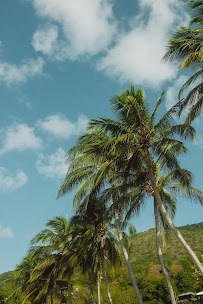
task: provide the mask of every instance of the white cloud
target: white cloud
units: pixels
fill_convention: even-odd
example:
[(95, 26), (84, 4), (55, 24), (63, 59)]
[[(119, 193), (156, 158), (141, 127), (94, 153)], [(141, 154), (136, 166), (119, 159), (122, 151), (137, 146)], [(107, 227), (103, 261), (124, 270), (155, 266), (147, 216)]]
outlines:
[(63, 138), (70, 138), (70, 137), (75, 135), (76, 136), (82, 133), (83, 132), (85, 132), (88, 121), (88, 119), (86, 116), (82, 115), (79, 116), (77, 121), (76, 122), (72, 122), (62, 115), (57, 114), (57, 115), (48, 116), (44, 121), (40, 121), (38, 122), (38, 126), (43, 130), (55, 136)]
[(15, 175), (16, 176), (12, 176), (8, 175), (6, 168), (0, 167), (0, 190), (4, 192), (11, 192), (16, 190), (22, 187), (26, 184), (28, 179), (26, 174), (21, 170), (18, 170)]
[(5, 62), (0, 62), (0, 83), (4, 83), (9, 86), (9, 85), (23, 83), (27, 81), (30, 78), (43, 75), (43, 72), (44, 60), (40, 57), (36, 59), (30, 59), (24, 60), (24, 62), (20, 65), (13, 64)]
[(40, 51), (45, 54), (47, 55), (51, 55), (55, 46), (58, 36), (58, 27), (53, 25), (48, 25), (43, 28), (41, 27), (33, 36), (32, 44), (35, 50), (36, 51)]
[[(56, 29), (48, 27), (44, 30), (39, 30), (34, 34), (33, 43), (34, 47), (46, 54), (57, 54), (58, 58), (61, 56), (65, 58), (74, 59), (72, 60), (88, 55), (94, 55), (103, 50), (106, 50), (109, 44), (111, 43), (116, 31), (116, 23), (113, 17), (112, 8), (112, 1), (110, 0), (62, 0), (33, 0), (32, 2), (39, 16), (46, 18), (50, 22), (58, 23), (61, 27), (63, 35), (62, 40), (58, 41), (60, 47), (56, 47), (56, 41), (58, 32)], [(43, 37), (46, 37), (46, 31), (49, 37), (45, 39), (45, 47), (42, 46)], [(60, 56), (56, 53), (60, 51)]]
[(42, 144), (42, 140), (34, 134), (34, 128), (32, 128), (25, 124), (16, 124), (7, 128), (5, 131), (3, 143), (2, 149), (1, 147), (0, 151), (0, 155), (12, 150), (21, 152), (25, 150), (30, 149), (36, 150), (40, 148)]
[(139, 1), (140, 9), (139, 13), (130, 24), (131, 30), (120, 35), (120, 36), (114, 47), (110, 49), (106, 56), (100, 60), (97, 66), (98, 70), (103, 71), (108, 75), (123, 82), (132, 82), (138, 85), (144, 85), (158, 88), (164, 81), (175, 79), (177, 72), (177, 67), (161, 62), (161, 59), (166, 51), (167, 40), (171, 34), (171, 32), (175, 30), (175, 25), (186, 25), (189, 17), (183, 10), (183, 2), (175, 0), (142, 0)]
[(48, 155), (44, 156), (46, 155), (41, 154), (36, 162), (36, 166), (38, 173), (47, 177), (52, 178), (64, 178), (66, 174), (68, 169), (68, 165), (66, 164), (65, 163), (65, 151), (61, 148), (59, 148), (54, 154)]
[(12, 238), (13, 237), (13, 233), (11, 229), (12, 228), (6, 227), (5, 228), (0, 225), (0, 239), (3, 238)]

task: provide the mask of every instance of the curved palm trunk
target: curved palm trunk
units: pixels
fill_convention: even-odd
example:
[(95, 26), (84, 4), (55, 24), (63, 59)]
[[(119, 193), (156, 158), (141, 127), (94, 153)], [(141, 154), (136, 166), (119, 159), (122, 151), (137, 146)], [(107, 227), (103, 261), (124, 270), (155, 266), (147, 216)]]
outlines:
[(172, 221), (168, 215), (166, 210), (162, 202), (159, 191), (156, 184), (156, 181), (150, 156), (148, 149), (145, 149), (144, 151), (145, 153), (147, 164), (149, 171), (151, 181), (153, 190), (154, 190), (154, 196), (161, 212), (164, 218), (164, 219), (170, 228), (179, 240), (181, 242), (192, 258), (197, 267), (202, 274), (203, 274), (203, 267), (196, 255), (184, 239), (180, 232), (177, 229), (174, 225)]
[(154, 203), (154, 211), (156, 226), (156, 243), (158, 255), (162, 269), (164, 275), (166, 280), (167, 284), (171, 299), (171, 303), (174, 304), (176, 304), (176, 301), (172, 286), (167, 270), (166, 270), (162, 254), (160, 243), (160, 229), (158, 215), (157, 206), (155, 200)]
[(68, 292), (69, 304), (72, 304), (72, 300), (71, 287), (70, 281), (71, 275), (68, 275), (68, 279), (67, 277), (68, 281)]
[(138, 301), (139, 304), (143, 304), (143, 300), (138, 287), (133, 271), (131, 264), (129, 260), (129, 257), (126, 249), (124, 244), (122, 230), (121, 232), (120, 225), (119, 216), (115, 208), (115, 215), (117, 231), (119, 238), (120, 245), (126, 262), (131, 279)]
[(91, 273), (89, 273), (89, 287), (90, 293), (92, 300), (93, 304), (96, 304), (96, 300), (95, 300), (92, 286)]
[(98, 304), (101, 304), (101, 300), (100, 291), (100, 274), (98, 273), (97, 285), (98, 287)]
[(105, 283), (107, 291), (108, 297), (110, 304), (114, 304), (113, 303), (111, 296), (109, 287), (106, 274), (104, 263), (104, 256), (103, 241), (103, 237), (101, 237), (101, 263), (103, 276)]

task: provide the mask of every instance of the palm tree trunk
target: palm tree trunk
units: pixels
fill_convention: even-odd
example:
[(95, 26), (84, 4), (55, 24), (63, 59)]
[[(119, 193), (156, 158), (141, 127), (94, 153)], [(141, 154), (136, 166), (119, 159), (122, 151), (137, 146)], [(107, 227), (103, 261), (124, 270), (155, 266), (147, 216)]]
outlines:
[[(115, 202), (113, 197), (113, 200), (114, 209), (116, 224), (117, 232), (119, 240), (120, 245), (125, 259), (125, 261), (127, 265), (128, 271), (130, 275), (131, 280), (135, 293), (137, 297), (138, 301), (139, 304), (143, 304), (143, 300), (138, 287), (133, 271), (131, 264), (129, 260), (128, 252), (127, 251), (124, 244), (122, 230), (121, 232), (120, 226), (120, 222), (118, 213), (115, 207)], [(114, 185), (114, 181), (112, 181), (111, 184), (112, 188)]]
[(183, 245), (190, 255), (197, 267), (203, 275), (203, 267), (200, 262), (196, 255), (184, 239), (180, 232), (177, 229), (174, 225), (172, 221), (168, 215), (166, 210), (162, 202), (159, 191), (156, 184), (156, 181), (150, 156), (148, 149), (145, 149), (144, 151), (145, 153), (147, 164), (149, 171), (151, 181), (153, 190), (154, 190), (154, 196), (161, 212), (164, 218), (164, 219), (170, 228), (179, 240)]
[(90, 293), (92, 300), (93, 304), (96, 304), (96, 300), (95, 300), (92, 286), (91, 273), (89, 273), (89, 285)]
[(55, 303), (53, 301), (53, 288), (50, 293), (50, 298), (51, 304)]
[(98, 272), (97, 286), (98, 284), (98, 304), (101, 304), (101, 300), (100, 291), (100, 275)]
[(102, 272), (106, 287), (107, 291), (108, 297), (110, 304), (114, 304), (113, 303), (111, 296), (109, 287), (107, 278), (104, 264), (104, 256), (103, 241), (103, 237), (101, 237), (101, 260)]
[(156, 226), (156, 243), (158, 255), (162, 269), (164, 275), (166, 280), (167, 284), (171, 299), (171, 303), (174, 304), (176, 304), (176, 301), (172, 286), (167, 270), (166, 270), (162, 254), (160, 243), (160, 229), (158, 215), (157, 206), (155, 200), (154, 201), (154, 211)]
[(120, 245), (125, 259), (128, 269), (131, 279), (133, 285), (138, 301), (139, 304), (143, 304), (143, 300), (138, 287), (133, 271), (131, 264), (129, 260), (129, 257), (126, 249), (124, 244), (122, 231), (121, 231), (120, 227), (120, 223), (119, 216), (116, 210), (116, 209), (114, 210), (115, 214), (116, 223), (117, 231), (119, 238)]
[(71, 287), (70, 280), (71, 276), (69, 273), (68, 278), (68, 292), (69, 304), (72, 304), (72, 300)]

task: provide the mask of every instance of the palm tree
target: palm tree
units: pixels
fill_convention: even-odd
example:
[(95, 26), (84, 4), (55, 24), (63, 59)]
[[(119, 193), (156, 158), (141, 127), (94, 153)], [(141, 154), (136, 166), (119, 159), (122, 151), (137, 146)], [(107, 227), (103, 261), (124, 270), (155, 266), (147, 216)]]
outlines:
[(23, 295), (26, 294), (27, 288), (29, 283), (28, 283), (32, 272), (37, 265), (46, 257), (47, 257), (47, 252), (44, 256), (44, 254), (40, 254), (36, 255), (33, 257), (32, 253), (29, 252), (23, 259), (21, 263), (18, 265), (17, 266), (14, 272), (14, 276), (12, 280), (15, 284), (16, 286), (20, 286), (9, 296), (8, 300), (10, 300), (12, 298), (18, 298)]
[[(194, 262), (203, 274), (203, 267), (195, 254), (177, 229), (168, 215), (161, 198), (156, 182), (155, 165), (155, 161), (159, 161), (163, 169), (170, 171), (175, 170), (176, 174), (182, 176), (185, 182), (185, 185), (190, 183), (188, 176), (183, 175), (176, 156), (188, 152), (182, 141), (174, 138), (175, 134), (185, 138), (194, 138), (195, 134), (195, 130), (189, 125), (182, 124), (176, 125), (172, 115), (177, 114), (179, 103), (173, 107), (157, 122), (155, 121), (157, 109), (163, 101), (164, 94), (159, 98), (151, 115), (146, 103), (144, 91), (139, 89), (135, 92), (133, 85), (130, 90), (126, 90), (121, 96), (116, 95), (110, 100), (119, 118), (119, 121), (101, 117), (91, 120), (90, 127), (94, 129), (111, 135), (115, 139), (110, 152), (118, 159), (122, 160), (126, 158), (130, 170), (137, 166), (137, 159), (145, 157), (145, 161), (154, 195), (160, 211), (167, 224), (177, 237), (191, 256)], [(102, 143), (103, 146), (105, 151), (106, 145)], [(200, 201), (202, 204), (202, 197)]]
[(62, 282), (67, 285), (67, 282), (59, 280), (61, 272), (61, 266), (63, 257), (60, 252), (57, 254), (52, 254), (43, 261), (37, 266), (35, 267), (30, 276), (27, 287), (26, 292), (26, 296), (24, 299), (23, 303), (27, 303), (27, 301), (31, 301), (33, 303), (46, 303), (50, 297), (50, 303), (53, 304), (54, 302), (54, 298), (57, 298), (61, 303), (65, 303), (66, 299), (64, 295), (60, 292), (60, 287)]
[[(36, 244), (40, 242), (47, 245), (31, 248), (35, 255), (40, 250), (46, 251), (50, 253), (48, 257), (41, 262), (32, 272), (30, 282), (33, 286), (37, 281), (46, 279), (46, 284), (45, 284), (47, 292), (46, 293), (44, 288), (37, 296), (37, 300), (41, 297), (41, 293), (44, 298), (50, 293), (51, 298), (51, 302), (53, 302), (53, 298), (54, 286), (58, 287), (57, 286), (57, 281), (62, 277), (66, 276), (68, 282), (67, 283), (69, 299), (69, 303), (72, 304), (71, 292), (71, 288), (70, 279), (74, 269), (74, 265), (70, 261), (72, 254), (70, 251), (70, 246), (72, 239), (72, 234), (71, 227), (68, 222), (67, 219), (62, 216), (56, 216), (55, 218), (50, 220), (46, 223), (47, 229), (45, 229), (36, 235), (32, 240), (32, 244)], [(56, 287), (56, 292), (60, 289)]]
[[(116, 173), (118, 165), (123, 162), (118, 159), (111, 151), (113, 145), (116, 139), (114, 136), (110, 136), (104, 132), (97, 131), (92, 132), (91, 130), (80, 137), (76, 146), (69, 150), (69, 157), (71, 161), (67, 175), (63, 183), (58, 190), (57, 198), (64, 195), (69, 191), (82, 184), (82, 186), (73, 198), (73, 205), (80, 203), (81, 199), (85, 197), (84, 203), (87, 207), (91, 197), (105, 189), (106, 185), (109, 185), (113, 188), (115, 184)], [(123, 234), (120, 228), (120, 221), (118, 213), (118, 206), (116, 200), (116, 195), (113, 194), (111, 198), (113, 203), (113, 209), (115, 216), (119, 240), (121, 247), (128, 269), (134, 289), (140, 304), (144, 303), (143, 302), (129, 259), (128, 253), (124, 245)]]
[[(156, 183), (160, 193), (161, 198), (166, 210), (170, 212), (171, 216), (175, 216), (176, 205), (177, 201), (172, 193), (181, 195), (186, 198), (194, 199), (198, 202), (203, 200), (203, 192), (191, 186), (192, 180), (192, 174), (188, 171), (184, 169), (178, 170), (181, 172), (173, 171), (165, 175), (160, 175), (160, 165), (157, 163), (155, 167), (156, 179)], [(135, 214), (139, 213), (140, 201), (141, 199), (142, 204), (150, 197), (154, 197), (154, 192), (149, 179), (149, 175), (147, 178), (147, 172), (145, 175), (145, 180), (141, 183), (135, 188), (135, 174), (131, 172), (128, 176), (128, 184), (123, 185), (129, 190), (127, 192), (123, 192), (123, 190), (121, 186), (114, 190), (120, 193), (120, 204), (123, 205), (123, 203), (127, 204), (129, 209), (126, 214), (125, 222)], [(157, 250), (163, 273), (165, 277), (170, 295), (171, 299), (171, 303), (175, 304), (176, 302), (175, 297), (170, 279), (165, 266), (162, 255), (160, 243), (160, 221), (164, 227), (168, 227), (166, 223), (164, 223), (163, 218), (159, 211), (156, 201), (154, 199), (154, 211), (156, 226), (156, 240)], [(190, 181), (190, 185), (185, 184), (185, 177)], [(108, 192), (112, 191), (112, 189), (107, 189), (105, 195), (108, 196)]]
[[(125, 218), (124, 223), (128, 220), (135, 214), (139, 214), (140, 210), (140, 205), (141, 205), (140, 201), (142, 201), (142, 205), (149, 197), (153, 196), (154, 192), (152, 187), (150, 183), (147, 179), (147, 174), (146, 174), (144, 183), (139, 184), (135, 189), (135, 181), (136, 179), (134, 174), (131, 174), (128, 178), (128, 185), (124, 184), (124, 188), (129, 188), (127, 192), (123, 191), (122, 186), (118, 187), (115, 189), (107, 189), (104, 195), (109, 196), (108, 192), (116, 191), (120, 193), (119, 203), (123, 206), (123, 203), (127, 204), (129, 209), (126, 214)], [(175, 296), (173, 290), (171, 282), (163, 260), (160, 243), (160, 218), (163, 219), (163, 218), (159, 216), (159, 210), (157, 209), (157, 205), (154, 200), (154, 213), (156, 225), (156, 241), (157, 251), (161, 265), (163, 273), (165, 277), (170, 295), (172, 304), (176, 304)], [(166, 209), (174, 209), (174, 197), (170, 194), (164, 189), (162, 192), (166, 193), (164, 202)]]
[[(175, 198), (172, 193), (177, 194), (185, 198), (193, 199), (194, 201), (201, 202), (203, 198), (203, 192), (195, 188), (191, 185), (185, 185), (183, 180), (176, 178), (176, 172), (173, 171), (165, 175), (159, 174), (157, 180), (157, 186), (159, 190), (162, 201), (165, 202), (165, 206), (168, 205), (168, 209), (170, 209), (170, 214), (171, 212), (172, 218), (175, 214), (176, 206), (177, 202)], [(168, 287), (171, 297), (172, 303), (176, 303), (175, 300), (175, 296), (173, 292), (172, 286), (170, 282), (169, 276), (165, 267), (162, 255), (160, 243), (160, 228), (159, 219), (156, 201), (154, 201), (154, 210), (156, 226), (156, 236), (157, 250), (160, 261), (165, 278), (167, 282)], [(182, 169), (183, 173), (188, 175), (192, 183), (192, 174), (188, 171)]]
[(115, 238), (111, 232), (110, 233), (109, 228), (107, 225), (111, 219), (107, 211), (106, 205), (95, 196), (94, 199), (90, 199), (88, 204), (86, 207), (86, 203), (85, 198), (77, 211), (75, 216), (73, 216), (71, 220), (71, 225), (76, 228), (74, 229), (75, 235), (73, 247), (75, 248), (78, 263), (83, 266), (83, 272), (90, 271), (89, 274), (95, 272), (98, 274), (101, 267), (106, 287), (109, 300), (110, 303), (114, 303), (112, 301), (105, 268), (105, 260), (107, 260), (112, 266), (120, 262), (119, 252), (117, 247)]
[(202, 81), (203, 71), (202, 67), (203, 57), (203, 43), (202, 45), (203, 37), (203, 1), (199, 0), (195, 1), (188, 1), (187, 6), (192, 10), (193, 16), (190, 22), (190, 26), (191, 25), (197, 24), (198, 27), (194, 28), (189, 28), (181, 27), (173, 36), (169, 41), (168, 50), (163, 59), (166, 61), (176, 61), (181, 62), (180, 67), (182, 69), (186, 68), (197, 69), (197, 70), (185, 83), (182, 87), (179, 93), (179, 98), (187, 88), (194, 84), (196, 85), (192, 88), (185, 98), (182, 101), (180, 109), (180, 115), (183, 110), (187, 106), (189, 107), (189, 111), (187, 115), (186, 122), (188, 124), (192, 122), (198, 115), (200, 115), (203, 104), (203, 86)]

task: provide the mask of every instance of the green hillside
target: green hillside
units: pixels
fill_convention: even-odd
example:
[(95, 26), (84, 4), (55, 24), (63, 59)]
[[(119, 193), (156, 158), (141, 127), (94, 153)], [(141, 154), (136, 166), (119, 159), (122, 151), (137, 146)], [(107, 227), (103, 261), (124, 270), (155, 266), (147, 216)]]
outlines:
[[(155, 229), (151, 229), (145, 232), (139, 233), (132, 238), (131, 237), (130, 257), (136, 277), (144, 299), (144, 303), (169, 303), (168, 294), (165, 282), (156, 252), (155, 237)], [(175, 237), (170, 232), (165, 243), (163, 250), (163, 256), (172, 280), (176, 294), (190, 291), (197, 292), (203, 290), (203, 278), (198, 273), (185, 250)], [(124, 304), (126, 303), (133, 304), (137, 303), (127, 269), (123, 262), (121, 269), (107, 270), (108, 274), (113, 301), (117, 304)], [(181, 233), (200, 259), (203, 252), (203, 223), (189, 225), (179, 228)], [(92, 302), (89, 294), (88, 285), (88, 278), (77, 271), (73, 276), (71, 281), (73, 288), (73, 303), (87, 304)], [(13, 291), (16, 287), (11, 284), (10, 280), (13, 276), (13, 272), (7, 272), (0, 275), (0, 291), (7, 295)], [(108, 300), (104, 284), (102, 281), (101, 292), (103, 304), (108, 303)], [(95, 281), (94, 288), (95, 298), (97, 291), (97, 287)], [(9, 303), (19, 303), (14, 301)]]
[[(156, 251), (155, 233), (155, 229), (151, 229), (145, 232), (137, 234), (132, 240), (132, 247), (131, 260), (137, 264), (148, 265), (152, 262), (155, 263), (159, 263)], [(191, 247), (195, 253), (199, 256), (203, 253), (203, 222), (198, 224), (188, 225), (183, 227), (179, 227), (179, 230), (185, 239)], [(166, 238), (166, 243), (162, 251), (163, 253), (164, 260), (170, 263), (175, 263), (180, 260), (189, 258), (187, 253), (180, 242), (176, 238), (170, 230), (167, 240)]]

